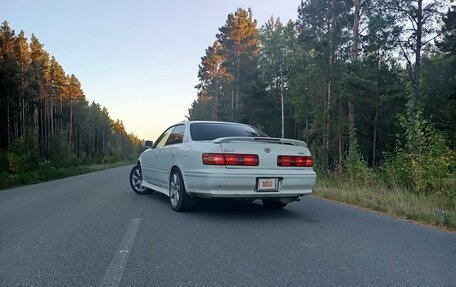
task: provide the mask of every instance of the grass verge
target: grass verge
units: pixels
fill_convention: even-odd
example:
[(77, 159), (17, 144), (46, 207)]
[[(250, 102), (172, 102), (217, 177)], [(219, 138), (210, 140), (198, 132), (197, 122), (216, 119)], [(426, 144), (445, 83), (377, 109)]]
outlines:
[(88, 165), (57, 168), (45, 167), (47, 168), (41, 168), (37, 170), (24, 172), (15, 174), (4, 172), (0, 173), (0, 189), (4, 189), (18, 186), (38, 183), (62, 178), (83, 174), (111, 168), (127, 165), (135, 163), (130, 160), (126, 160), (113, 163)]
[(456, 199), (451, 199), (446, 197), (434, 195), (423, 195), (415, 194), (405, 190), (399, 189), (392, 189), (382, 186), (375, 186), (371, 187), (357, 186), (347, 183), (330, 182), (320, 181), (314, 189), (314, 194), (321, 197), (352, 205), (386, 213), (386, 214), (423, 223), (445, 228), (449, 230), (456, 231)]

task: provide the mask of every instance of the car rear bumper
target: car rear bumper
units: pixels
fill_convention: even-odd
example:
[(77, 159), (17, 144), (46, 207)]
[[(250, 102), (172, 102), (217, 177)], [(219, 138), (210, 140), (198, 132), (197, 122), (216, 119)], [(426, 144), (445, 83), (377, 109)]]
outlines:
[[(184, 172), (184, 180), (187, 192), (193, 195), (204, 197), (237, 198), (258, 198), (289, 197), (297, 197), (309, 194), (311, 193), (316, 180), (316, 173), (312, 170), (285, 170), (281, 171), (273, 170), (234, 169), (233, 169), (216, 169), (190, 172)], [(279, 178), (279, 187), (278, 191), (270, 192), (256, 192), (257, 178)]]

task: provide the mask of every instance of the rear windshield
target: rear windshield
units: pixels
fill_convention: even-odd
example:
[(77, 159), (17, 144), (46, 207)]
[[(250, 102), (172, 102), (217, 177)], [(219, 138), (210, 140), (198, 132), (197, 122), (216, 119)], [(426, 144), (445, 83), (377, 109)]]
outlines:
[(212, 140), (223, 137), (267, 137), (267, 135), (255, 128), (250, 126), (238, 124), (214, 123), (192, 123), (190, 127), (191, 136), (194, 141)]

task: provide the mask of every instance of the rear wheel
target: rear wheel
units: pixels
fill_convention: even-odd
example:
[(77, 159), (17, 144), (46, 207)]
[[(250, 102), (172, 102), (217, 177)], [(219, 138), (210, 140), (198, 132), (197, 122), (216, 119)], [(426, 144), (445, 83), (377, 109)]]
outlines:
[(174, 210), (178, 212), (188, 211), (194, 208), (195, 200), (186, 192), (185, 187), (181, 173), (178, 168), (174, 168), (171, 173), (170, 177), (169, 188), (169, 197), (171, 205)]
[(264, 199), (263, 198), (262, 202), (265, 208), (270, 209), (283, 209), (287, 204), (288, 203), (284, 203), (278, 200)]
[(140, 194), (149, 194), (153, 191), (152, 190), (142, 186), (142, 182), (143, 180), (141, 166), (137, 163), (132, 169), (130, 175), (130, 183), (132, 188), (135, 193)]

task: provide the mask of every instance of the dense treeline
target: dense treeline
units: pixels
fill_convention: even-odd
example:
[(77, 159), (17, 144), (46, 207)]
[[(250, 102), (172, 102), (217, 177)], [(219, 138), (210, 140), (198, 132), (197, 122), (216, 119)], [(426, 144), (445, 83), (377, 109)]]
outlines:
[(10, 28), (8, 22), (4, 21), (0, 28), (0, 171), (20, 172), (36, 168), (40, 165), (54, 167), (122, 160), (138, 154), (141, 142), (137, 137), (127, 134), (121, 121), (114, 121), (110, 118), (107, 109), (94, 102), (88, 104), (80, 84), (75, 74), (68, 75), (54, 57), (48, 54), (36, 36), (32, 35), (29, 43), (23, 31), (18, 34)]
[(439, 0), (303, 0), (299, 6), (297, 20), (284, 23), (272, 17), (258, 29), (251, 10), (239, 9), (229, 15), (224, 26), (220, 27), (214, 43), (208, 47), (199, 67), (198, 94), (189, 111), (189, 119), (207, 119), (243, 122), (257, 126), (270, 135), (304, 139), (312, 149), (321, 176), (327, 174), (347, 179), (366, 182), (375, 181), (380, 175), (389, 184), (397, 184), (419, 192), (448, 192), (454, 182), (456, 129), (456, 9)]

